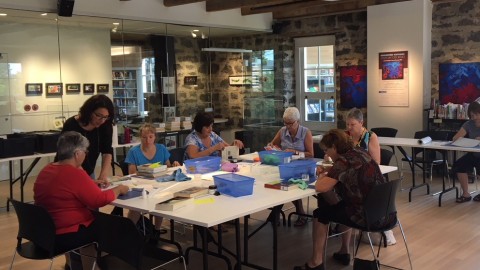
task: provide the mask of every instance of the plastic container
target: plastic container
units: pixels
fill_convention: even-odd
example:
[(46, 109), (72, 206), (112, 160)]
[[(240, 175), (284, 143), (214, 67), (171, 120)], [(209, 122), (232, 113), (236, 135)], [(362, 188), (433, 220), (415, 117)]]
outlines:
[(217, 191), (222, 195), (225, 194), (234, 197), (238, 197), (250, 195), (253, 193), (254, 178), (249, 177), (236, 174), (232, 173), (227, 173), (229, 174), (213, 175), (214, 182), (217, 187)]
[(312, 159), (305, 160), (295, 160), (287, 164), (283, 164), (279, 165), (280, 178), (283, 180), (287, 180), (291, 178), (295, 178), (300, 179), (302, 178), (302, 174), (308, 174), (310, 178), (310, 182), (314, 180), (316, 176), (316, 161)]
[(206, 157), (202, 157), (194, 159), (185, 160), (184, 163), (186, 170), (188, 174), (202, 174), (211, 172), (219, 170), (221, 165), (221, 157), (208, 156)]
[(290, 163), (291, 159), (292, 159), (293, 153), (291, 152), (277, 151), (273, 151), (270, 150), (266, 151), (260, 151), (259, 154), (262, 164), (273, 165), (278, 165), (283, 164)]

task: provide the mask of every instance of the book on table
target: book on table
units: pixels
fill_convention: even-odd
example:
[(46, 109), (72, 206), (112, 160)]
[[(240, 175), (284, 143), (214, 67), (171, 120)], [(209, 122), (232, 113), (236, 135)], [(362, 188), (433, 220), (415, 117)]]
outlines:
[(167, 175), (169, 174), (165, 171), (163, 171), (155, 173), (151, 173), (147, 172), (137, 171), (137, 174), (135, 175), (146, 178), (150, 178), (152, 179), (162, 177)]
[(174, 197), (179, 197), (194, 198), (198, 196), (203, 195), (208, 193), (208, 188), (204, 187), (200, 187), (199, 186), (195, 187), (191, 187), (174, 193)]
[(264, 184), (264, 187), (267, 188), (280, 190), (287, 191), (290, 189), (298, 188), (298, 186), (296, 184), (288, 182), (289, 181), (276, 180), (274, 181), (268, 182)]
[(138, 165), (137, 167), (137, 171), (139, 172), (152, 173), (157, 173), (162, 172), (167, 170), (167, 166), (166, 165), (162, 165), (159, 163), (147, 163), (149, 164)]
[(174, 211), (178, 209), (186, 206), (190, 204), (193, 204), (193, 198), (179, 197), (172, 197), (174, 198), (156, 204), (155, 208), (156, 210), (167, 211)]

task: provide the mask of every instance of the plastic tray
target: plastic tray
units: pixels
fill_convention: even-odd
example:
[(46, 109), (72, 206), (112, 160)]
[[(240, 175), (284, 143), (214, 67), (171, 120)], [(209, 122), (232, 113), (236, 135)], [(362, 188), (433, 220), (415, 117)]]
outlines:
[(293, 154), (292, 152), (277, 151), (273, 151), (269, 150), (270, 151), (260, 151), (259, 154), (260, 159), (263, 164), (272, 165), (277, 165), (289, 163), (291, 161)]
[(215, 185), (217, 186), (217, 191), (221, 194), (229, 195), (230, 196), (237, 197), (251, 195), (253, 191), (254, 178), (249, 177), (231, 173), (227, 174), (215, 175), (213, 177)]
[(280, 178), (283, 180), (287, 180), (291, 178), (302, 178), (302, 174), (309, 174), (309, 178), (311, 179), (315, 179), (316, 173), (316, 161), (312, 159), (309, 159), (305, 160), (295, 160), (287, 164), (283, 164), (279, 165)]
[(221, 161), (221, 157), (207, 156), (208, 157), (204, 157), (193, 159), (185, 160), (184, 162), (186, 170), (188, 174), (202, 174), (211, 172), (216, 171), (220, 169)]

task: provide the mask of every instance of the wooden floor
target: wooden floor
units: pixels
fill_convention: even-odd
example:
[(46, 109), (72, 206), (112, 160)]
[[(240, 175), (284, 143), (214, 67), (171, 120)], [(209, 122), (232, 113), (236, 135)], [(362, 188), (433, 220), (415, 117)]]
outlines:
[[(450, 192), (444, 196), (442, 208), (438, 207), (438, 196), (425, 195), (426, 189), (422, 188), (413, 192), (413, 202), (408, 203), (408, 191), (400, 191), (397, 201), (399, 216), (405, 231), (413, 263), (415, 269), (429, 269), (444, 270), (458, 269), (469, 270), (480, 269), (480, 262), (477, 257), (480, 252), (480, 231), (478, 227), (480, 220), (479, 210), (480, 204), (472, 201), (464, 204), (458, 204), (454, 202), (454, 192)], [(279, 269), (291, 269), (296, 265), (301, 265), (307, 260), (311, 253), (311, 221), (304, 228), (279, 227)], [(8, 191), (8, 182), (0, 182), (0, 234), (2, 238), (0, 246), (0, 269), (8, 269), (16, 242), (17, 224), (15, 213), (11, 211), (7, 213), (5, 207), (6, 198)], [(271, 227), (267, 227), (252, 239), (250, 249), (250, 260), (271, 269)], [(395, 228), (394, 233), (397, 240), (396, 245), (382, 249), (380, 257), (381, 263), (395, 266), (405, 269), (409, 269), (405, 249), (399, 229)], [(14, 269), (48, 269), (48, 262), (33, 262), (17, 257)], [(192, 252), (190, 258), (189, 269), (201, 269), (201, 258), (197, 252)], [(187, 226), (185, 235), (176, 234), (184, 247), (191, 245), (191, 229)], [(227, 269), (225, 263), (217, 259), (213, 258), (209, 260), (210, 269)], [(338, 239), (334, 238), (329, 240), (328, 257), (338, 248)], [(327, 269), (352, 269), (352, 266), (340, 266), (328, 258)], [(226, 246), (233, 247), (233, 228), (231, 227), (225, 237)], [(363, 244), (360, 248), (359, 256), (363, 258), (370, 258), (369, 248)], [(29, 181), (26, 190), (26, 201), (32, 201), (32, 181)], [(54, 269), (58, 270), (63, 269), (64, 258), (60, 257), (54, 261)], [(434, 180), (432, 192), (440, 190), (441, 180)], [(262, 220), (269, 213), (265, 211), (252, 216), (257, 219)], [(165, 269), (182, 269), (179, 264), (174, 264)], [(410, 181), (408, 175), (402, 186), (410, 186)], [(254, 225), (259, 225), (262, 221), (253, 221)], [(177, 228), (183, 230), (184, 226), (178, 224)], [(108, 206), (101, 211), (109, 211)], [(476, 185), (471, 184), (472, 191)], [(251, 269), (246, 266), (242, 269)]]

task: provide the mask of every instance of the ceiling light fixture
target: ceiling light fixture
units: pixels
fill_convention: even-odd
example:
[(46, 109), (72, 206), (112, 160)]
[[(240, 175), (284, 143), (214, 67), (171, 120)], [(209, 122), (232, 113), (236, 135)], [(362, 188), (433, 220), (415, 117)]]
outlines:
[(203, 33), (202, 32), (201, 37), (202, 39), (206, 39), (208, 37)]
[(43, 16), (47, 16), (49, 14), (47, 13), (43, 13), (39, 15)]
[(7, 16), (7, 14), (5, 13), (0, 13), (0, 16)]
[(197, 37), (197, 34), (193, 32), (191, 32), (192, 37), (195, 38)]
[(118, 22), (114, 22), (113, 25), (117, 26), (121, 23)]

